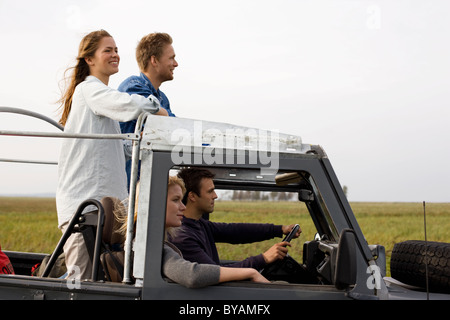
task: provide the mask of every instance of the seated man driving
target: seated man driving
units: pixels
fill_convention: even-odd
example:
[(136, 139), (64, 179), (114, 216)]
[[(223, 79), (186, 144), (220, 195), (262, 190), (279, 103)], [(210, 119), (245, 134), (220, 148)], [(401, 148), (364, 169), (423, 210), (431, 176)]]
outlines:
[[(171, 242), (177, 246), (186, 260), (200, 263), (221, 265), (215, 242), (222, 242), (234, 244), (243, 243), (249, 243), (271, 239), (275, 237), (279, 237), (290, 232), (294, 225), (282, 225), (247, 223), (224, 223), (212, 222), (203, 218), (204, 214), (214, 212), (214, 202), (217, 197), (213, 180), (214, 174), (204, 168), (184, 168), (177, 175), (185, 181), (186, 191), (183, 202), (186, 206), (181, 228)], [(260, 270), (269, 264), (285, 257), (288, 251), (289, 242), (281, 242), (274, 245), (262, 254), (249, 257), (242, 261), (227, 264), (227, 267), (250, 267)], [(300, 228), (294, 237), (298, 237), (301, 232)]]

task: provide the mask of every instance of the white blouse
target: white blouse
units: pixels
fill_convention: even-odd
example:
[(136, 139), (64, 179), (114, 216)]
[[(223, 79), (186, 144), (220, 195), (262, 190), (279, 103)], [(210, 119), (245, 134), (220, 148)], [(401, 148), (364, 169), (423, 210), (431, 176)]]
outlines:
[[(63, 138), (62, 142), (58, 166), (58, 182), (56, 194), (56, 201), (59, 227), (69, 220), (83, 201), (89, 199), (100, 199), (106, 196), (115, 197), (122, 200), (128, 197), (123, 140), (99, 139), (85, 139)], [(73, 97), (72, 107), (63, 132), (70, 133), (121, 134), (118, 121), (129, 121), (137, 118), (144, 111), (155, 113), (159, 111), (159, 106), (147, 98), (134, 94), (122, 93), (107, 86), (94, 76), (89, 76), (76, 87)]]

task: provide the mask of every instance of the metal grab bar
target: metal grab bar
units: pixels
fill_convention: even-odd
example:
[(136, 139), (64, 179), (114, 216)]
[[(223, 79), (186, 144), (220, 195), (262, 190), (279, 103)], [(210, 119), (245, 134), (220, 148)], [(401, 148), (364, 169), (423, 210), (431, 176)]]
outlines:
[[(139, 140), (141, 136), (129, 133), (125, 134), (92, 134), (78, 133), (80, 134), (70, 133), (36, 132), (17, 131), (7, 130), (0, 130), (0, 135), (19, 136), (44, 137), (69, 138), (101, 139), (114, 139), (135, 140)], [(0, 112), (15, 113), (37, 118), (45, 121), (51, 124), (56, 127), (62, 131), (64, 131), (64, 127), (52, 119), (48, 117), (38, 113), (31, 111), (19, 108), (9, 107), (0, 106)]]
[[(142, 130), (142, 126), (150, 113), (144, 111), (138, 117), (134, 133), (118, 134), (94, 134), (74, 133), (34, 132), (17, 131), (5, 130), (0, 130), (0, 135), (15, 136), (43, 137), (64, 138), (97, 139), (114, 139), (133, 140), (132, 155), (132, 160), (128, 209), (126, 239), (124, 247), (125, 254), (124, 263), (124, 272), (123, 283), (131, 283), (131, 264), (132, 242), (134, 234), (134, 216), (136, 197), (136, 190), (139, 161), (139, 152)], [(0, 107), (0, 112), (7, 112), (21, 114), (38, 118), (48, 122), (63, 131), (64, 127), (50, 118), (34, 112), (18, 108)], [(0, 158), (0, 162), (19, 162), (28, 163), (51, 164), (58, 164), (55, 162), (8, 159)], [(52, 256), (51, 261), (55, 260), (57, 256)], [(47, 273), (50, 271), (46, 269)]]
[(20, 114), (38, 118), (47, 122), (53, 125), (62, 131), (65, 130), (63, 126), (52, 119), (45, 116), (41, 114), (31, 111), (19, 108), (9, 107), (0, 106), (0, 112), (4, 112)]
[(96, 230), (96, 236), (94, 244), (94, 250), (92, 270), (92, 275), (91, 277), (93, 281), (97, 281), (98, 272), (99, 266), (99, 259), (101, 251), (102, 236), (103, 232), (104, 220), (104, 209), (100, 201), (93, 199), (89, 199), (81, 203), (77, 210), (69, 221), (68, 227), (59, 241), (48, 262), (41, 277), (48, 277), (59, 255), (63, 252), (63, 248), (67, 240), (72, 234), (74, 230), (75, 225), (81, 223), (80, 218), (84, 215), (83, 212), (86, 207), (93, 205), (97, 207), (98, 211), (97, 223)]
[(30, 160), (12, 159), (0, 158), (0, 162), (5, 162), (18, 163), (37, 164), (56, 165), (58, 164), (58, 162), (50, 161), (46, 161)]
[[(124, 248), (125, 255), (124, 260), (124, 270), (123, 283), (131, 283), (131, 260), (132, 242), (134, 235), (134, 216), (136, 196), (137, 176), (138, 172), (139, 160), (139, 155), (140, 139), (133, 142), (132, 157), (131, 173), (130, 180), (128, 208), (127, 225), (126, 236)], [(142, 126), (146, 119), (149, 113), (145, 112), (138, 117), (137, 122), (135, 128), (135, 136), (141, 137)]]
[(131, 133), (123, 134), (103, 134), (77, 133), (79, 134), (73, 133), (67, 133), (37, 132), (16, 131), (6, 130), (0, 130), (0, 135), (17, 136), (43, 137), (64, 138), (70, 138), (93, 139), (109, 139), (136, 140), (140, 140), (140, 137), (136, 135)]
[[(140, 141), (140, 134), (127, 133), (123, 134), (102, 134), (70, 133), (60, 132), (62, 133), (54, 132), (40, 132), (24, 131), (4, 130), (0, 130), (0, 135), (9, 136), (39, 137), (60, 138), (68, 138), (91, 139), (110, 139)], [(0, 112), (12, 113), (24, 115), (37, 118), (45, 121), (53, 125), (62, 131), (64, 130), (64, 127), (55, 121), (41, 114), (28, 110), (17, 108), (0, 106)], [(0, 158), (0, 162), (5, 162), (41, 164), (57, 165), (57, 162), (34, 160), (10, 159)]]

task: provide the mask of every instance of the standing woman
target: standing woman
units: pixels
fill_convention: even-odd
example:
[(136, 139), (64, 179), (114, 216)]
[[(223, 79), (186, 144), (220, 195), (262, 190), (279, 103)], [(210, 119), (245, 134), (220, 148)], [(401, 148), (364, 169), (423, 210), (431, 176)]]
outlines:
[[(167, 116), (167, 111), (160, 107), (158, 101), (153, 96), (145, 97), (138, 95), (131, 95), (117, 91), (108, 87), (109, 77), (117, 72), (120, 59), (115, 41), (108, 32), (101, 30), (88, 33), (80, 43), (76, 66), (72, 68), (73, 72), (69, 86), (61, 99), (62, 114), (60, 122), (64, 127), (64, 133), (121, 134), (119, 122), (129, 121), (137, 118), (144, 110), (153, 114)], [(72, 216), (83, 201), (91, 198), (99, 200), (105, 196), (110, 196), (124, 199), (128, 197), (126, 180), (125, 157), (122, 140), (100, 139), (78, 139), (66, 138), (62, 142), (58, 167), (58, 182), (56, 196), (59, 227), (64, 233)], [(81, 279), (90, 277), (92, 270), (92, 265), (82, 235), (75, 232), (68, 240), (64, 248), (69, 277)]]

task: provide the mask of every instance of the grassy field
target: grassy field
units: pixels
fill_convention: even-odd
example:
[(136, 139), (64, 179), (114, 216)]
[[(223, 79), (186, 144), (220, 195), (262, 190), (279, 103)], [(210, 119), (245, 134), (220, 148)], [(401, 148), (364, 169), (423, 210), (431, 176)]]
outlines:
[[(387, 270), (390, 275), (390, 257), (394, 244), (407, 240), (424, 240), (423, 203), (365, 203), (353, 202), (351, 206), (359, 224), (369, 244), (379, 244), (384, 246), (386, 250)], [(293, 240), (290, 255), (300, 262), (302, 261), (302, 245), (305, 241), (312, 240), (316, 231), (308, 212), (303, 203), (295, 202), (225, 202), (217, 203), (215, 212), (211, 216), (211, 220), (228, 222), (233, 221), (268, 222), (276, 224), (286, 224), (299, 223), (303, 231), (300, 240)], [(450, 242), (450, 203), (426, 203), (427, 222), (427, 241)], [(230, 259), (241, 260), (248, 256), (263, 252), (280, 240), (279, 238), (258, 243), (241, 245), (217, 244), (221, 259)]]
[(3, 250), (50, 253), (54, 249), (62, 234), (57, 227), (57, 220), (55, 198), (28, 198), (0, 197), (0, 244)]
[[(51, 253), (62, 235), (57, 226), (55, 199), (39, 198), (14, 198), (0, 197), (0, 244), (3, 250)], [(390, 254), (395, 243), (411, 239), (424, 240), (423, 213), (423, 203), (365, 203), (353, 202), (351, 206), (357, 218), (359, 224), (369, 244), (380, 244), (385, 246), (387, 255), (388, 271)], [(229, 222), (265, 222), (277, 224), (286, 224), (299, 223), (303, 231), (300, 239), (293, 240), (290, 255), (301, 262), (303, 242), (313, 239), (316, 230), (304, 204), (297, 202), (269, 202), (257, 201), (253, 202), (223, 201), (217, 201), (215, 211), (211, 216), (211, 220)], [(428, 241), (450, 242), (450, 203), (427, 203), (427, 235)], [(219, 254), (222, 259), (241, 260), (248, 256), (262, 253), (281, 238), (277, 238), (253, 244), (238, 245), (218, 244)]]

